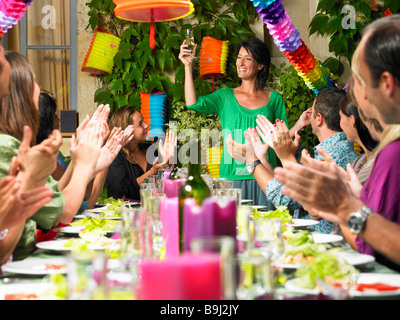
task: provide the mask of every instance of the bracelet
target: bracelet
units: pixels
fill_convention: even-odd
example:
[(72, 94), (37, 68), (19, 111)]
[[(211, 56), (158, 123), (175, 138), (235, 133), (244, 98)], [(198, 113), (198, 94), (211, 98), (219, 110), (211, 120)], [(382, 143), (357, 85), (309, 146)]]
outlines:
[(155, 175), (154, 170), (153, 172), (153, 168), (150, 169), (150, 170), (153, 175)]

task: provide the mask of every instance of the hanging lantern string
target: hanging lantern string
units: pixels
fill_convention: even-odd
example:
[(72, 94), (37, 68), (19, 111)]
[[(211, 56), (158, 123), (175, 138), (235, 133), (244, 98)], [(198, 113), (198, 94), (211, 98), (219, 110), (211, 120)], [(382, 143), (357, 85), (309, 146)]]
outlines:
[(151, 18), (150, 33), (150, 37), (149, 42), (151, 50), (153, 50), (155, 47), (155, 25), (154, 16), (154, 9), (151, 9)]
[(213, 74), (212, 76), (212, 92), (214, 92), (214, 85), (215, 79), (214, 81), (215, 78)]

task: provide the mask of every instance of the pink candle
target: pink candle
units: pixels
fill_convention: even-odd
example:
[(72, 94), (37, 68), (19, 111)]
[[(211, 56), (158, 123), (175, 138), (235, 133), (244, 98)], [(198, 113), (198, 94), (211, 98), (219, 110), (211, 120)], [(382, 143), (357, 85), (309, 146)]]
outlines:
[(222, 299), (222, 281), (220, 263), (220, 256), (216, 253), (210, 253), (194, 254), (186, 253), (179, 256), (160, 262), (147, 260), (143, 260), (140, 265), (141, 273), (139, 298), (143, 300), (218, 300)]
[(184, 251), (190, 251), (190, 244), (193, 239), (200, 237), (223, 236), (233, 236), (236, 240), (236, 201), (232, 199), (228, 201), (225, 205), (220, 206), (216, 200), (212, 198), (208, 198), (203, 201), (202, 206), (198, 206), (193, 199), (186, 199), (185, 202), (183, 212), (183, 219)]
[(172, 170), (165, 170), (163, 173), (163, 178), (164, 180), (169, 179), (169, 176)]
[(178, 197), (179, 190), (181, 186), (185, 181), (187, 179), (179, 179), (175, 180), (165, 179), (163, 181), (163, 194), (167, 195), (166, 196), (166, 197), (171, 198)]
[(179, 255), (179, 200), (177, 197), (171, 198), (167, 198), (163, 197), (161, 200), (160, 213), (163, 226), (163, 237), (166, 242), (166, 258), (174, 257)]

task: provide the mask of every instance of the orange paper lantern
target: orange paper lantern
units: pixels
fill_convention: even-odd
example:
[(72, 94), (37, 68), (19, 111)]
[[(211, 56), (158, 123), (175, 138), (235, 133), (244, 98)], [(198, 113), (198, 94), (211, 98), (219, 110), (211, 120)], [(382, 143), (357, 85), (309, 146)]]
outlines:
[(140, 0), (112, 0), (116, 5), (114, 13), (118, 18), (130, 21), (141, 22), (151, 22), (150, 33), (150, 48), (154, 49), (155, 45), (154, 32), (154, 23), (161, 21), (169, 21), (183, 18), (191, 14), (194, 10), (194, 6), (189, 0), (160, 0), (156, 1)]

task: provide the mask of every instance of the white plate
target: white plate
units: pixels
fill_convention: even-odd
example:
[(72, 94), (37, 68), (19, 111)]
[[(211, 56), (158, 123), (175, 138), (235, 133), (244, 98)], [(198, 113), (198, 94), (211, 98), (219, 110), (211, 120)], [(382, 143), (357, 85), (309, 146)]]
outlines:
[(43, 295), (52, 288), (50, 283), (45, 283), (40, 282), (36, 283), (14, 283), (10, 284), (0, 285), (0, 300), (4, 300), (7, 294), (35, 294), (39, 296), (35, 299), (40, 299), (40, 296), (44, 296)]
[(87, 209), (83, 212), (84, 214), (89, 213), (95, 213), (104, 212), (104, 208), (96, 208), (92, 209)]
[(285, 284), (285, 289), (289, 291), (306, 294), (311, 295), (317, 295), (321, 292), (317, 289), (313, 289), (303, 288), (297, 285), (296, 282), (299, 281), (299, 278), (293, 278), (295, 279), (288, 280)]
[[(37, 243), (36, 246), (41, 249), (59, 251), (70, 251), (71, 247), (64, 247), (65, 243), (69, 240), (52, 240), (50, 241), (45, 241)], [(107, 246), (93, 245), (89, 244), (87, 248), (94, 250), (104, 250), (107, 248), (111, 248), (115, 246), (119, 246), (119, 244), (118, 243), (111, 245)]]
[(247, 199), (241, 199), (241, 203), (243, 204), (244, 203), (249, 203), (254, 201), (255, 200)]
[[(344, 259), (348, 264), (355, 266), (363, 265), (364, 264), (375, 261), (375, 259), (372, 255), (361, 254), (357, 252), (352, 253), (352, 252), (339, 251), (337, 254), (340, 258)], [(273, 262), (273, 266), (280, 268), (291, 269), (298, 269), (301, 265), (300, 263), (294, 264), (287, 264), (283, 263)]]
[(290, 223), (287, 225), (294, 227), (301, 227), (315, 225), (319, 223), (320, 222), (315, 220), (309, 219), (292, 219), (292, 223)]
[(86, 213), (85, 217), (89, 217), (97, 219), (114, 220), (122, 220), (122, 217), (114, 216), (116, 217), (103, 217), (98, 214), (99, 213), (93, 213), (90, 212)]
[[(400, 287), (400, 274), (383, 274), (365, 273), (361, 273), (356, 275), (357, 284), (366, 283), (364, 284), (371, 283), (369, 284), (376, 283), (383, 283), (388, 285)], [(349, 294), (354, 297), (379, 297), (399, 295), (400, 297), (400, 289), (389, 291), (365, 291), (363, 292), (355, 290), (350, 290)]]
[(244, 207), (251, 207), (253, 209), (262, 209), (267, 207), (263, 205), (253, 205), (249, 204), (251, 205), (244, 205)]
[(375, 261), (375, 257), (370, 255), (365, 254), (361, 254), (357, 252), (352, 252), (341, 251), (337, 252), (337, 254), (340, 258), (344, 259), (348, 264), (355, 266), (357, 266), (369, 263)]
[[(1, 267), (2, 271), (20, 274), (38, 275), (59, 274), (66, 274), (66, 267), (67, 259), (63, 257), (61, 258), (56, 258), (34, 259), (27, 259), (20, 261), (9, 262)], [(57, 269), (53, 269), (46, 267), (49, 265), (54, 265), (61, 266), (65, 265), (65, 268)]]
[[(65, 227), (58, 228), (53, 230), (56, 232), (59, 232), (67, 234), (78, 235), (79, 235), (80, 232), (85, 229), (85, 226), (67, 226)], [(106, 234), (111, 235), (115, 233), (117, 231), (106, 231), (102, 232), (106, 235)]]
[(326, 243), (339, 242), (343, 240), (343, 237), (339, 235), (329, 234), (325, 234), (313, 233), (311, 234), (312, 236), (315, 244), (316, 243)]
[[(355, 275), (356, 284), (365, 283), (382, 283), (394, 286), (400, 286), (400, 274), (383, 274), (365, 273), (361, 273)], [(395, 290), (391, 291), (369, 291), (363, 292), (352, 289), (349, 290), (349, 295), (353, 297), (375, 297), (396, 296), (400, 296), (400, 289)], [(295, 283), (300, 279), (295, 278), (290, 280), (285, 283), (285, 289), (289, 291), (306, 294), (313, 295), (317, 295), (320, 293), (319, 289), (309, 289), (300, 287)]]

